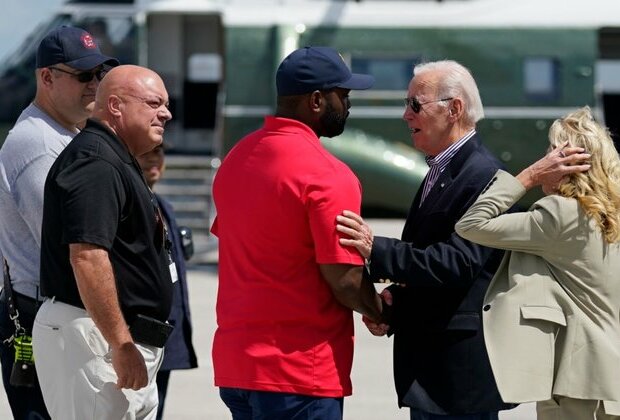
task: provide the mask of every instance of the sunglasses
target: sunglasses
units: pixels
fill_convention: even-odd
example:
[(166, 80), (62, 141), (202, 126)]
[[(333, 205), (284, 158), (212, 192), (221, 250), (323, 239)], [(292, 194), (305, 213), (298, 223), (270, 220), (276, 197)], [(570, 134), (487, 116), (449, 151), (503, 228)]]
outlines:
[(405, 105), (410, 107), (414, 113), (418, 114), (421, 110), (421, 107), (426, 104), (440, 102), (448, 101), (454, 99), (453, 97), (445, 98), (421, 103), (414, 97), (410, 97), (412, 98), (406, 98), (404, 99)]
[(59, 71), (70, 75), (76, 78), (78, 82), (83, 83), (88, 83), (92, 81), (95, 76), (99, 82), (101, 81), (108, 71), (102, 68), (91, 72), (83, 72), (75, 73), (56, 67), (49, 66), (48, 69)]

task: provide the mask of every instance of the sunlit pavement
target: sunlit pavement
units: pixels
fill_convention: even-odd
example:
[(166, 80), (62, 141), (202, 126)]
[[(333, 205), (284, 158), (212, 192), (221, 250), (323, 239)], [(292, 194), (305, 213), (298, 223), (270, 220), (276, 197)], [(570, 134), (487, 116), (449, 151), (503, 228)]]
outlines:
[[(217, 265), (210, 265), (191, 269), (189, 275), (190, 302), (194, 326), (194, 344), (197, 352), (200, 368), (184, 371), (174, 371), (171, 376), (164, 417), (173, 420), (214, 419), (231, 419), (229, 412), (219, 398), (217, 388), (213, 386), (213, 375), (210, 352), (213, 333), (215, 329), (215, 301), (217, 289)], [(352, 378), (354, 387), (354, 395), (345, 399), (345, 420), (360, 420), (409, 419), (408, 410), (398, 410), (392, 379), (391, 339), (373, 337), (363, 326), (360, 315), (355, 314), (356, 336), (355, 354)], [(371, 225), (376, 235), (399, 236), (403, 224), (403, 220), (372, 220)], [(515, 409), (501, 413), (500, 420), (532, 420), (536, 418), (533, 404), (526, 404)], [(4, 392), (0, 391), (0, 419), (9, 419), (11, 415)]]

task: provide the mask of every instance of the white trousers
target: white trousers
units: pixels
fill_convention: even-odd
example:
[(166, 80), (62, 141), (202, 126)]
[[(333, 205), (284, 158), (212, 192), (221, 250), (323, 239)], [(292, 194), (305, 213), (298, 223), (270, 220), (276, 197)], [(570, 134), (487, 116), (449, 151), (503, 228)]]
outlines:
[(147, 386), (137, 391), (129, 389), (116, 389), (117, 376), (112, 365), (109, 345), (84, 309), (47, 299), (41, 306), (36, 316), (33, 329), (33, 346), (36, 369), (45, 403), (52, 418), (66, 420), (113, 420), (156, 419), (158, 396), (155, 378), (162, 360), (163, 350), (155, 347), (136, 344), (145, 360), (149, 382)]

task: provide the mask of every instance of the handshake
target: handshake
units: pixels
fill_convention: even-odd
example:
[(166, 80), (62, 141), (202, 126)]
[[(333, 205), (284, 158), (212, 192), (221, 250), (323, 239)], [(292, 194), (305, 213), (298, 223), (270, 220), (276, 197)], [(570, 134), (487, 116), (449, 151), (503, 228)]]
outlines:
[(382, 336), (387, 334), (390, 329), (390, 322), (392, 318), (392, 306), (393, 300), (392, 295), (388, 289), (384, 289), (379, 295), (382, 302), (382, 307), (380, 321), (376, 322), (364, 315), (362, 316), (362, 320), (371, 333), (376, 336)]

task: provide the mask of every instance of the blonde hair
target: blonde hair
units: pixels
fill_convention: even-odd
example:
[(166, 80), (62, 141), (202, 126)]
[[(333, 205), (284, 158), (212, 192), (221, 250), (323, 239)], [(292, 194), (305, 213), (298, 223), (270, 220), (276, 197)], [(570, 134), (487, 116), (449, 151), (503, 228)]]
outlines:
[(591, 154), (589, 171), (572, 174), (560, 184), (558, 191), (561, 196), (577, 199), (586, 214), (593, 219), (602, 232), (607, 243), (614, 243), (620, 241), (620, 158), (614, 146), (608, 130), (596, 122), (591, 113), (590, 108), (586, 106), (554, 122), (549, 131), (549, 138), (552, 148), (561, 147), (568, 141), (568, 147), (583, 147), (587, 153)]

